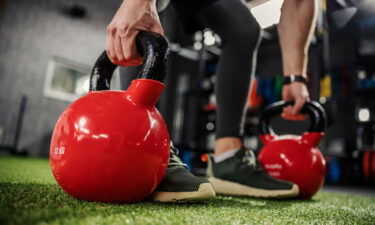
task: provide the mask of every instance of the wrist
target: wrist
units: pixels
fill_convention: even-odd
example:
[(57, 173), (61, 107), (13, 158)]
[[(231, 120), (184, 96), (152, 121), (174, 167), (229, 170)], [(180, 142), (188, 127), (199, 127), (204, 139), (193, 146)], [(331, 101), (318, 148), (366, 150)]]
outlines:
[(304, 83), (306, 86), (307, 84), (307, 76), (305, 75), (297, 75), (292, 74), (288, 75), (285, 75), (283, 79), (283, 84), (286, 85), (297, 82)]
[(123, 3), (130, 1), (132, 1), (136, 3), (151, 3), (156, 5), (156, 1), (158, 0), (123, 0)]
[(301, 76), (307, 79), (307, 75), (306, 74), (296, 73), (291, 73), (287, 74), (283, 74), (285, 75), (282, 77), (296, 76)]

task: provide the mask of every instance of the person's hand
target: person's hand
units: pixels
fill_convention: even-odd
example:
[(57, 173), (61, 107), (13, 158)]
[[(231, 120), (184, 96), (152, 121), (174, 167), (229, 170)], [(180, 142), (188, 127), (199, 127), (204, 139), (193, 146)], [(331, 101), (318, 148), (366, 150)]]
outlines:
[(155, 0), (124, 0), (110, 23), (107, 27), (107, 34), (106, 51), (111, 61), (115, 64), (122, 66), (132, 66), (142, 64), (142, 58), (137, 51), (135, 40), (137, 35), (140, 30), (150, 31), (164, 35), (164, 33), (160, 23), (155, 4)]
[(306, 115), (300, 114), (300, 112), (306, 101), (309, 101), (309, 94), (305, 84), (300, 82), (294, 82), (290, 84), (288, 84), (283, 86), (282, 95), (284, 101), (294, 101), (294, 105), (285, 107), (281, 116), (285, 119), (292, 120), (302, 120), (306, 119)]

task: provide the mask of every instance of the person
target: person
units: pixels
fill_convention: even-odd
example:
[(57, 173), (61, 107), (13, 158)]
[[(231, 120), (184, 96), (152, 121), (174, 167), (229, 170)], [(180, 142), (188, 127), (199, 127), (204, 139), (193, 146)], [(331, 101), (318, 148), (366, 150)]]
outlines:
[[(223, 194), (270, 198), (288, 198), (297, 196), (299, 191), (297, 185), (287, 182), (271, 178), (263, 169), (256, 159), (254, 153), (243, 146), (244, 119), (246, 110), (246, 104), (251, 78), (255, 70), (257, 50), (261, 39), (261, 29), (248, 8), (239, 0), (194, 0), (190, 1), (172, 0), (172, 4), (187, 28), (196, 27), (206, 27), (211, 29), (221, 37), (223, 45), (218, 65), (215, 91), (217, 102), (217, 123), (214, 156), (210, 157), (207, 174), (209, 179), (193, 176), (178, 157), (177, 149), (171, 145), (170, 160), (166, 174), (154, 193), (150, 195), (150, 200), (165, 202), (194, 201), (204, 200), (214, 197), (216, 193)], [(285, 78), (295, 77), (300, 78), (283, 85), (282, 96), (285, 101), (295, 101), (294, 105), (285, 108), (282, 114), (284, 118), (304, 119), (300, 111), (306, 101), (309, 101), (309, 94), (304, 81), (306, 75), (307, 59), (307, 52), (314, 27), (316, 16), (316, 0), (285, 0), (282, 5), (280, 22), (278, 26), (283, 62), (283, 71)], [(160, 23), (156, 5), (164, 2), (153, 0), (124, 0), (107, 28), (106, 50), (112, 62), (121, 66), (130, 66), (139, 65), (142, 59), (136, 49), (135, 38), (140, 30), (147, 30), (163, 35), (163, 29)]]

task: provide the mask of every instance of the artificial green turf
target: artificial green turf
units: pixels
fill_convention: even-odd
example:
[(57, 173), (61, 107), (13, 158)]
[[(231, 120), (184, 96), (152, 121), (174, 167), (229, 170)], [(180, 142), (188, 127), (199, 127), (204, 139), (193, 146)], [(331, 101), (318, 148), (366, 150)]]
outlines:
[(64, 193), (55, 182), (50, 171), (48, 160), (43, 159), (18, 158), (6, 156), (0, 156), (0, 224), (65, 224), (69, 225), (82, 224), (170, 224), (375, 224), (375, 198), (369, 198), (351, 195), (323, 192), (318, 193), (312, 200), (293, 200), (285, 201), (265, 200), (249, 198), (220, 196), (206, 203), (184, 204), (160, 204), (149, 202), (125, 205), (106, 204), (80, 201), (73, 198)]

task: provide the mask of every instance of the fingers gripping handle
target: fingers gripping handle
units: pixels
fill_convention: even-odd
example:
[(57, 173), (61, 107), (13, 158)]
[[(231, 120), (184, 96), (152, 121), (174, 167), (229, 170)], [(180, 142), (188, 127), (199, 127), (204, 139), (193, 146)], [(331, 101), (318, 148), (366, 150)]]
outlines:
[[(139, 53), (144, 57), (143, 61), (140, 71), (138, 75), (138, 79), (150, 79), (159, 81), (163, 82), (166, 72), (166, 65), (168, 58), (169, 52), (168, 43), (166, 39), (162, 36), (156, 33), (147, 31), (140, 31), (136, 39), (137, 49)], [(110, 83), (113, 73), (117, 66), (111, 62), (105, 50), (99, 57), (93, 67), (90, 78), (90, 91), (110, 90)]]
[[(313, 102), (306, 102), (303, 107), (301, 112), (309, 115), (310, 119), (310, 126), (308, 132), (323, 132), (326, 126), (326, 116), (324, 108), (318, 103), (311, 101)], [(263, 113), (260, 119), (260, 134), (266, 134), (275, 135), (274, 131), (270, 125), (270, 121), (273, 117), (281, 114), (284, 107), (295, 104), (292, 101), (288, 102), (283, 101), (279, 101), (267, 107)]]

